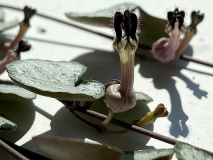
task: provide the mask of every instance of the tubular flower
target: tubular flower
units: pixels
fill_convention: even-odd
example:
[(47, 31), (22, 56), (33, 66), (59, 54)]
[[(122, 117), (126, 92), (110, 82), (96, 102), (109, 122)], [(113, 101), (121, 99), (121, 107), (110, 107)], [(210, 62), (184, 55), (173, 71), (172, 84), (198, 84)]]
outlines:
[(174, 12), (171, 11), (167, 13), (168, 24), (167, 25), (165, 31), (169, 36), (169, 38), (164, 38), (166, 37), (161, 38), (155, 42), (152, 46), (152, 53), (153, 57), (157, 59), (162, 62), (168, 62), (174, 59), (175, 58), (176, 50), (178, 49), (180, 42), (180, 37), (181, 33), (185, 31), (184, 22), (185, 12), (183, 11), (179, 11), (177, 7), (174, 11)]
[(196, 28), (199, 23), (203, 21), (204, 17), (204, 14), (200, 14), (200, 11), (193, 11), (191, 14), (191, 23), (186, 29), (186, 31), (184, 37), (181, 41), (179, 46), (176, 52), (176, 57), (179, 57), (184, 49), (186, 48), (191, 40), (197, 32), (197, 28)]
[[(116, 34), (116, 36), (114, 40), (113, 45), (118, 52), (119, 53), (121, 69), (121, 80), (120, 84), (118, 83), (117, 83), (107, 86), (105, 98), (105, 101), (106, 105), (109, 109), (109, 114), (107, 118), (102, 124), (107, 124), (112, 117), (113, 113), (117, 113), (126, 111), (134, 107), (136, 103), (136, 97), (134, 91), (133, 93), (134, 73), (134, 64), (135, 52), (138, 46), (138, 40), (139, 40), (136, 34), (136, 32), (138, 25), (138, 20), (136, 15), (128, 10), (126, 10), (123, 15), (121, 12), (116, 12), (114, 18), (114, 26)], [(123, 28), (124, 32), (123, 34), (122, 30)]]

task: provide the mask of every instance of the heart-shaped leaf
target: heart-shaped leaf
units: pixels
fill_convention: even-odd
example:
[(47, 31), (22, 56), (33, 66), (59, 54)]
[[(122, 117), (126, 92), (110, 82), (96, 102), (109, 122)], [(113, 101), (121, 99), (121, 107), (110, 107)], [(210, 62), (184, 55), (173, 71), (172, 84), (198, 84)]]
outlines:
[(143, 26), (141, 28), (140, 26), (140, 31), (138, 34), (138, 36), (143, 38), (139, 38), (139, 44), (150, 46), (157, 40), (162, 37), (163, 37), (167, 36), (165, 32), (165, 27), (167, 23), (167, 20), (162, 19), (155, 17), (152, 16), (146, 13), (140, 6), (134, 4), (128, 3), (124, 3), (126, 4), (121, 4), (111, 7), (107, 9), (102, 9), (102, 10), (91, 13), (80, 13), (68, 12), (64, 14), (70, 19), (79, 22), (91, 25), (96, 26), (110, 27), (110, 21), (112, 18), (114, 12), (120, 10), (118, 11), (123, 11), (127, 9), (128, 5), (131, 11), (135, 11), (137, 10), (140, 15), (141, 18), (142, 16), (142, 22)]
[(113, 147), (109, 147), (105, 145), (98, 144), (96, 143), (86, 142), (82, 140), (67, 138), (58, 137), (46, 136), (38, 136), (33, 138), (39, 148), (46, 154), (55, 160), (71, 160), (69, 159), (76, 160), (85, 160), (83, 159), (90, 160), (121, 160), (123, 155), (122, 151)]
[(136, 91), (134, 91), (136, 96), (137, 101), (143, 101), (145, 103), (149, 103), (153, 101), (153, 99), (149, 96), (146, 94), (142, 92)]
[(174, 149), (175, 149), (175, 151), (176, 155), (179, 160), (213, 160), (213, 153), (197, 147), (191, 145), (186, 143), (181, 142), (177, 142)]
[(15, 85), (10, 85), (0, 84), (0, 99), (3, 100), (8, 100), (12, 101), (15, 100), (19, 101), (26, 100), (31, 100), (36, 98), (36, 94), (29, 91), (25, 89)]
[(171, 160), (174, 153), (174, 149), (151, 149), (149, 150), (134, 151), (130, 152), (124, 152), (124, 156), (123, 160)]
[(16, 130), (17, 126), (16, 124), (11, 121), (7, 119), (2, 115), (0, 113), (0, 130)]
[(105, 89), (103, 84), (99, 82), (94, 80), (90, 80), (80, 83), (82, 75), (84, 74), (87, 68), (83, 65), (77, 62), (59, 62), (44, 60), (33, 59), (31, 60), (22, 60), (13, 62), (7, 65), (7, 70), (10, 77), (15, 83), (31, 91), (42, 95), (51, 97), (62, 100), (79, 101), (91, 101), (102, 98), (105, 93)]

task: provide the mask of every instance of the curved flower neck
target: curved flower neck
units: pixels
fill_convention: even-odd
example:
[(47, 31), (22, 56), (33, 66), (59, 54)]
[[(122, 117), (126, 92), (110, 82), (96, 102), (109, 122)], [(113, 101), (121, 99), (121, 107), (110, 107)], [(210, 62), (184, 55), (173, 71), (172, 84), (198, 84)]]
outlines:
[[(134, 64), (135, 52), (138, 46), (137, 42), (135, 40), (130, 37), (127, 40), (127, 37), (125, 37), (120, 40), (122, 41), (117, 44), (116, 43), (116, 39), (115, 37), (114, 46), (115, 48), (118, 52), (120, 57), (121, 73), (121, 82), (119, 91), (123, 94), (126, 95), (132, 94), (134, 79)], [(137, 36), (137, 41), (140, 39)]]

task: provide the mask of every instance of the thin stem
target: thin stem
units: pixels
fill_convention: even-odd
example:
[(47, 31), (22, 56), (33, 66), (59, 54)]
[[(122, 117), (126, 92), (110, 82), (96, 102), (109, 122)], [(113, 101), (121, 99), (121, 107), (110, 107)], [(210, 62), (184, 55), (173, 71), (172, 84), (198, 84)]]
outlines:
[(122, 129), (124, 130), (115, 131), (109, 130), (105, 130), (104, 133), (109, 134), (123, 134), (129, 132), (129, 130), (127, 129)]
[[(35, 13), (35, 15), (37, 15), (41, 17), (45, 18), (58, 22), (74, 27), (78, 28), (79, 29), (93, 33), (97, 35), (99, 35), (106, 38), (112, 39), (115, 37), (111, 36), (104, 34), (88, 29), (84, 27), (82, 27), (78, 25), (74, 24), (70, 22), (68, 22), (58, 19), (54, 17), (49, 16), (41, 13)], [(23, 11), (23, 9), (12, 6), (1, 4), (0, 3), (0, 7), (2, 7), (15, 10), (19, 11)], [(142, 44), (139, 45), (139, 46), (144, 49), (150, 49), (150, 47)]]
[(94, 128), (99, 131), (100, 127), (96, 124), (90, 122), (83, 118), (77, 114), (75, 112), (73, 109), (69, 109), (70, 112), (77, 118), (89, 126), (93, 128)]
[[(37, 15), (41, 17), (49, 19), (55, 21), (65, 24), (70, 26), (75, 27), (79, 29), (80, 29), (96, 34), (107, 38), (114, 39), (112, 38), (114, 37), (110, 36), (100, 33), (96, 32), (86, 28), (82, 27), (79, 26), (72, 23), (67, 22), (56, 18), (54, 17), (49, 16), (44, 14), (39, 13), (35, 13), (35, 15)], [(2, 7), (15, 10), (19, 11), (23, 11), (23, 9), (12, 6), (0, 4), (0, 7)]]
[(193, 58), (189, 56), (185, 55), (181, 55), (180, 58), (182, 60), (195, 62), (199, 64), (205, 65), (211, 67), (213, 67), (213, 63), (210, 63), (196, 59)]
[[(178, 141), (175, 139), (164, 136), (145, 129), (122, 121), (112, 118), (110, 122), (109, 123), (122, 127), (135, 132), (151, 137), (164, 142), (172, 145), (175, 145)], [(98, 119), (103, 121), (104, 120), (105, 120), (107, 116), (97, 112), (90, 110), (84, 110), (79, 107), (79, 108), (75, 110), (82, 113), (83, 113), (90, 116)]]
[[(103, 125), (102, 127), (103, 123), (102, 121), (102, 125), (98, 125), (90, 122), (83, 118), (77, 114), (75, 112), (73, 109), (69, 109), (70, 112), (77, 118), (89, 126), (95, 129), (100, 133), (113, 134), (121, 134), (126, 133), (130, 130), (126, 129), (125, 129), (118, 131), (107, 130)], [(111, 120), (113, 113), (113, 112), (109, 112), (110, 118), (111, 116), (110, 120)], [(108, 120), (107, 124), (109, 122)], [(107, 117), (106, 120), (108, 119)], [(112, 113), (112, 115), (110, 114)]]
[[(113, 118), (108, 122), (110, 123), (121, 127), (127, 129), (125, 130), (129, 130), (148, 136), (164, 142), (173, 145), (175, 145), (178, 141), (174, 139), (161, 135), (145, 129), (122, 121)], [(90, 110), (85, 110), (84, 108), (80, 107), (76, 108), (78, 109), (74, 109), (77, 111), (95, 118), (104, 121), (107, 117), (107, 116), (97, 112)], [(62, 101), (58, 100), (61, 102), (67, 107), (65, 101)], [(80, 118), (83, 119), (83, 118), (79, 116)], [(70, 111), (72, 111), (71, 108)], [(85, 119), (84, 121), (86, 121)]]
[(73, 109), (69, 109), (70, 112), (77, 118), (89, 126), (95, 129), (100, 133), (113, 134), (121, 134), (126, 133), (130, 130), (125, 129), (120, 131), (115, 131), (107, 130), (104, 126), (95, 124), (88, 121), (77, 114), (75, 112)]
[(109, 107), (109, 113), (107, 117), (102, 123), (102, 125), (105, 125), (109, 123), (109, 122), (112, 118), (114, 113), (113, 112)]
[(20, 153), (31, 160), (39, 160), (37, 159), (42, 160), (51, 160), (51, 159), (39, 154), (34, 152), (21, 147), (14, 144), (2, 138), (0, 138), (0, 141), (2, 141), (6, 144)]
[(7, 144), (5, 142), (0, 139), (0, 148), (6, 152), (10, 155), (18, 160), (29, 160), (29, 159), (22, 155)]

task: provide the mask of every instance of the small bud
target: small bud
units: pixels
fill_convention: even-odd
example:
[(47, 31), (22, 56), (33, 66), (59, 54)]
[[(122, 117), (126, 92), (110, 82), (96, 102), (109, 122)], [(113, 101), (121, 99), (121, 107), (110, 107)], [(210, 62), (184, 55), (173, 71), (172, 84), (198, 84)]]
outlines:
[(162, 104), (159, 104), (153, 112), (148, 112), (144, 117), (139, 120), (132, 121), (134, 122), (132, 123), (138, 126), (143, 127), (144, 127), (149, 124), (152, 123), (154, 123), (158, 117), (164, 117), (168, 116), (168, 112), (165, 106), (161, 103)]

